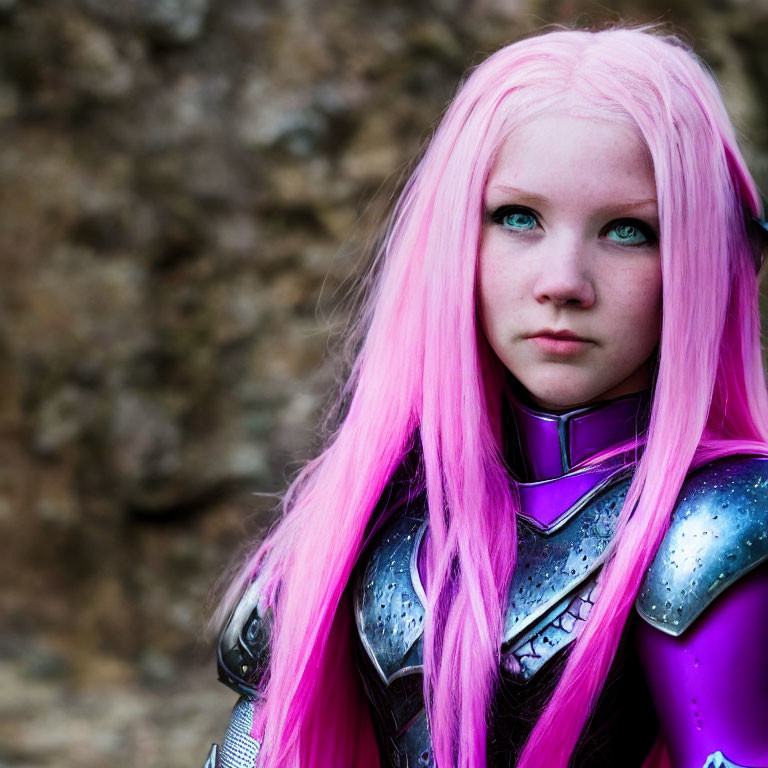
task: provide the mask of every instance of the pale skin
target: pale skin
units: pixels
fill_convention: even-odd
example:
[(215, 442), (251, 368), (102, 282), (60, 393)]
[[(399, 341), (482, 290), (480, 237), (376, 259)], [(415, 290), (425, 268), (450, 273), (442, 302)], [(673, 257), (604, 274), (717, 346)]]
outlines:
[[(517, 127), (501, 147), (486, 184), (483, 236), (478, 261), (478, 307), (482, 328), (494, 352), (540, 407), (561, 410), (638, 391), (650, 385), (650, 358), (660, 338), (662, 278), (658, 241), (659, 223), (653, 168), (636, 133), (622, 123), (548, 112)], [(579, 340), (556, 340), (541, 331), (572, 332)]]

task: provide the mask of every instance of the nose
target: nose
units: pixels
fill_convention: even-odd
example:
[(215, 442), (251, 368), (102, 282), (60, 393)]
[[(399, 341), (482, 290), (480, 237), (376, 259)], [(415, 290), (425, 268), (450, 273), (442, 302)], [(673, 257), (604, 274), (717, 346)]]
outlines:
[(584, 250), (585, 246), (574, 238), (564, 237), (559, 239), (551, 238), (546, 258), (542, 262), (533, 286), (534, 296), (538, 303), (551, 303), (557, 306), (591, 307), (595, 302), (596, 296), (594, 282), (588, 270)]

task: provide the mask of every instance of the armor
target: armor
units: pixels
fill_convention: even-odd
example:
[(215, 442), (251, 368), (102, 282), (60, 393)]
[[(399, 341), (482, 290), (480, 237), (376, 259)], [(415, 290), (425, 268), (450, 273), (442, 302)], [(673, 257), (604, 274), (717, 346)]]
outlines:
[(251, 730), (253, 722), (253, 711), (254, 699), (246, 696), (241, 696), (234, 708), (232, 717), (220, 749), (214, 743), (204, 768), (241, 768), (245, 766), (254, 767), (260, 747), (260, 742), (251, 736)]
[[(649, 394), (639, 393), (561, 414), (543, 413), (521, 400), (505, 415), (508, 463), (520, 487), (521, 511), (518, 520), (518, 560), (509, 588), (502, 649), (499, 691), (494, 705), (488, 745), (489, 767), (512, 765), (541, 707), (559, 677), (566, 647), (572, 642), (599, 592), (599, 576), (635, 467), (623, 454), (591, 467), (578, 464), (593, 454), (637, 435), (647, 424)], [(575, 752), (573, 764), (582, 768), (641, 766), (661, 726), (666, 737), (675, 717), (665, 712), (659, 686), (670, 685), (670, 672), (655, 677), (647, 659), (656, 658), (658, 637), (674, 643), (694, 636), (708, 616), (707, 606), (739, 595), (734, 585), (768, 559), (768, 534), (765, 509), (768, 498), (768, 458), (733, 457), (719, 460), (694, 471), (684, 483), (668, 532), (645, 578), (600, 699)], [(384, 768), (434, 767), (429, 728), (422, 692), (423, 655), (422, 639), (426, 600), (420, 572), (420, 550), (428, 531), (424, 493), (402, 495), (377, 517), (353, 576), (356, 663), (369, 701)], [(219, 647), (219, 678), (242, 695), (219, 755), (208, 758), (216, 768), (253, 768), (259, 744), (251, 738), (249, 718), (267, 662), (271, 613), (260, 605), (256, 581), (246, 591), (221, 636)], [(678, 763), (703, 768), (744, 768), (719, 752), (745, 746), (733, 740), (691, 746), (696, 762)], [(660, 656), (679, 666), (680, 648), (664, 648)]]
[(720, 461), (693, 474), (685, 482), (668, 531), (645, 578), (636, 603), (637, 610), (644, 619), (661, 631), (674, 636), (680, 636), (721, 593), (752, 569), (768, 559), (768, 532), (766, 502), (768, 498), (768, 459), (743, 457)]
[[(501, 659), (503, 679), (496, 720), (507, 723), (516, 717), (515, 706), (503, 714), (501, 702), (536, 696), (528, 684), (536, 677), (535, 693), (540, 695), (551, 685), (551, 673), (539, 678), (541, 671), (574, 639), (578, 625), (588, 617), (597, 587), (597, 578), (631, 480), (629, 468), (617, 461), (608, 476), (603, 466), (598, 471), (580, 470), (580, 483), (588, 489), (579, 496), (559, 495), (568, 500), (555, 519), (552, 515), (538, 523), (533, 514), (521, 515), (518, 524), (518, 562), (509, 587)], [(425, 502), (422, 496), (401, 507), (380, 528), (360, 559), (354, 591), (354, 605), (359, 641), (358, 666), (371, 706), (383, 756), (382, 765), (404, 767), (416, 765), (426, 768), (434, 765), (422, 691), (423, 656), (422, 637), (426, 600), (418, 567), (420, 546), (427, 531)], [(633, 736), (639, 755), (650, 750), (656, 726), (647, 693), (638, 697), (645, 700), (647, 728)], [(513, 745), (506, 742), (497, 755), (497, 764), (508, 765)], [(544, 489), (551, 478), (538, 478), (528, 491), (535, 493)], [(489, 752), (513, 730), (521, 731), (519, 722), (497, 737)], [(553, 427), (566, 436), (561, 420)]]
[(746, 766), (741, 766), (727, 759), (720, 750), (717, 751), (709, 756), (705, 765), (704, 768), (749, 768)]

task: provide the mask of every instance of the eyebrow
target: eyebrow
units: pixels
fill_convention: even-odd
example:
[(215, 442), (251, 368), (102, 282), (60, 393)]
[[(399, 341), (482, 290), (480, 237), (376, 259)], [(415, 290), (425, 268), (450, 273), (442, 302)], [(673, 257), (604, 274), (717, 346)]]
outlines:
[[(497, 191), (514, 196), (522, 202), (526, 202), (534, 206), (546, 206), (550, 201), (544, 196), (531, 192), (526, 191), (512, 186), (496, 184), (489, 187), (489, 191)], [(632, 209), (648, 207), (652, 205), (657, 207), (657, 201), (654, 197), (647, 199), (634, 199), (622, 201), (622, 200), (611, 202), (609, 205), (598, 208), (601, 211), (633, 210)]]

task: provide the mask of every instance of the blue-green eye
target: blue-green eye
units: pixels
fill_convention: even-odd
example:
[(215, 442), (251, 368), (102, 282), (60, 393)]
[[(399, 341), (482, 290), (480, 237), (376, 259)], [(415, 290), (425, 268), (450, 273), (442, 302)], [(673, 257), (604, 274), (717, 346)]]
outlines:
[(645, 225), (641, 222), (630, 220), (617, 222), (611, 226), (607, 233), (609, 240), (624, 245), (637, 246), (655, 243), (657, 239), (655, 234)]
[(537, 221), (535, 215), (525, 209), (511, 206), (503, 206), (491, 214), (492, 220), (506, 229), (513, 232), (524, 232), (534, 229), (537, 225)]

